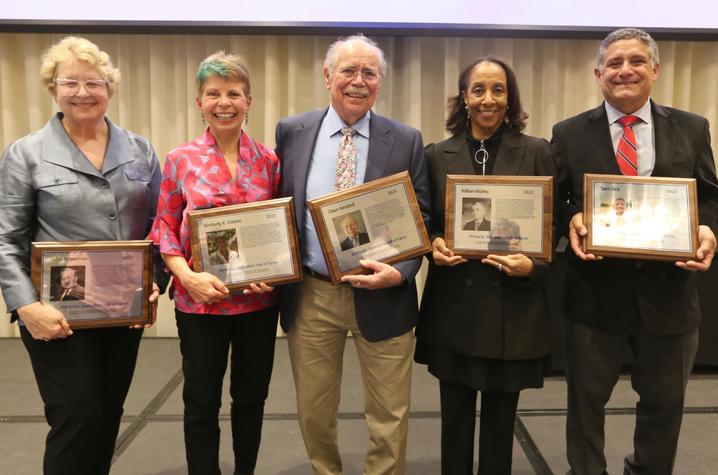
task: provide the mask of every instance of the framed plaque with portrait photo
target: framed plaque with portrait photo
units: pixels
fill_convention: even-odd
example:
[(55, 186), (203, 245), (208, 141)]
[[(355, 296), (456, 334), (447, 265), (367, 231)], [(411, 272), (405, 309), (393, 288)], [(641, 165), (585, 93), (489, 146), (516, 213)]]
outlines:
[(152, 286), (152, 241), (84, 241), (80, 242), (33, 242), (31, 246), (31, 278), (41, 301), (52, 305), (62, 312), (71, 328), (90, 328), (112, 326), (124, 326), (152, 323), (149, 302)]
[(252, 283), (264, 282), (269, 285), (277, 285), (302, 280), (303, 276), (298, 249), (298, 243), (295, 225), (293, 198), (281, 198), (269, 200), (191, 211), (189, 215), (189, 220), (193, 267), (196, 272), (208, 272), (220, 278), (230, 290), (248, 287)]
[(696, 180), (689, 178), (633, 177), (620, 175), (584, 174), (584, 223), (589, 231), (583, 243), (585, 252), (601, 256), (606, 256), (653, 260), (689, 260), (695, 257), (698, 246), (698, 220)]
[(371, 259), (390, 264), (425, 254), (430, 250), (428, 235), (408, 172), (396, 174), (316, 198), (307, 202), (319, 239), (332, 282), (338, 284), (344, 275), (362, 274), (369, 272), (358, 263), (362, 259)]
[(448, 247), (458, 255), (468, 258), (482, 258), (490, 254), (506, 255), (519, 253), (550, 262), (552, 258), (553, 176), (513, 176), (447, 175), (445, 207), (445, 239)]

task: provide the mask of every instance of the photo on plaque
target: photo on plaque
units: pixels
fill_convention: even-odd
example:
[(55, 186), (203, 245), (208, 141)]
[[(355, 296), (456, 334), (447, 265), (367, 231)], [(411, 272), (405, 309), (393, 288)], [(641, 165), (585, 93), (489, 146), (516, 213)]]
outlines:
[(421, 255), (430, 250), (429, 239), (410, 178), (406, 171), (359, 185), (343, 191), (331, 193), (307, 202), (319, 239), (332, 282), (339, 283), (344, 275), (360, 274), (369, 272), (358, 263), (363, 259), (371, 259), (390, 264)]
[(448, 247), (458, 255), (469, 258), (481, 258), (491, 254), (508, 254), (519, 253), (551, 262), (553, 205), (552, 177), (448, 175), (447, 180), (445, 207), (445, 238)]
[(152, 241), (88, 241), (84, 242), (32, 242), (31, 254), (32, 262), (32, 279), (42, 302), (48, 303), (61, 311), (72, 328), (85, 328), (109, 326), (120, 326), (150, 323), (149, 299), (152, 283)]
[(292, 197), (193, 211), (189, 213), (190, 233), (192, 248), (192, 263), (195, 271), (211, 273), (221, 279), (229, 289), (245, 288), (252, 283), (263, 282), (270, 285), (276, 285), (301, 280), (303, 276), (299, 258)]
[(636, 258), (655, 260), (677, 260), (694, 258), (697, 248), (698, 234), (696, 186), (695, 179), (640, 177), (630, 177), (618, 175), (585, 174), (584, 179), (584, 220), (588, 230), (584, 245), (586, 252), (606, 256)]

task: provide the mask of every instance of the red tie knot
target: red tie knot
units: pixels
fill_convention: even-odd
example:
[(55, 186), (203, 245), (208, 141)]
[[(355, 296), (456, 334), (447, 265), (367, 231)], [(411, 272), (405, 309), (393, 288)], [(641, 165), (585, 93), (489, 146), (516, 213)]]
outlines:
[(617, 121), (624, 127), (624, 128), (633, 126), (636, 123), (641, 121), (642, 120), (638, 117), (633, 115), (626, 115), (622, 117)]

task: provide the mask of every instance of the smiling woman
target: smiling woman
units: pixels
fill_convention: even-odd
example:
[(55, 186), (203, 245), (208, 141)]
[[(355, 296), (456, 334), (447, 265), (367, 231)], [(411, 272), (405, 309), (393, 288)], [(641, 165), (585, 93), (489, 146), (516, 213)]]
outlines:
[(206, 58), (198, 67), (196, 102), (203, 120), (208, 126), (202, 136), (171, 151), (166, 158), (157, 215), (151, 235), (173, 277), (175, 311), (183, 361), (185, 417), (184, 422), (187, 463), (189, 474), (220, 474), (218, 457), (220, 434), (218, 421), (223, 379), (231, 346), (230, 392), (232, 399), (232, 430), (236, 475), (253, 473), (259, 448), (264, 404), (272, 371), (278, 313), (274, 290), (263, 284), (254, 287), (259, 293), (254, 295), (238, 290), (231, 293), (219, 277), (205, 272), (194, 272), (190, 266), (191, 246), (188, 211), (269, 199), (277, 196), (279, 181), (279, 161), (272, 150), (252, 139), (241, 129), (247, 119), (251, 102), (249, 72), (237, 56), (220, 51)]
[[(22, 339), (30, 357), (50, 429), (45, 444), (44, 473), (108, 474), (125, 401), (133, 374), (142, 332), (139, 328), (103, 328), (71, 330), (63, 313), (51, 304), (40, 301), (30, 279), (28, 243), (34, 241), (107, 241), (144, 239), (154, 216), (160, 179), (159, 164), (152, 147), (147, 140), (115, 125), (105, 115), (110, 97), (115, 90), (120, 76), (106, 53), (85, 38), (66, 37), (49, 48), (42, 58), (41, 79), (60, 109), (43, 128), (7, 146), (0, 161), (0, 284), (7, 307), (20, 322)], [(83, 268), (66, 267), (59, 272), (51, 301), (85, 299)], [(154, 292), (149, 301), (155, 301), (159, 294)], [(163, 278), (159, 272), (155, 280)]]

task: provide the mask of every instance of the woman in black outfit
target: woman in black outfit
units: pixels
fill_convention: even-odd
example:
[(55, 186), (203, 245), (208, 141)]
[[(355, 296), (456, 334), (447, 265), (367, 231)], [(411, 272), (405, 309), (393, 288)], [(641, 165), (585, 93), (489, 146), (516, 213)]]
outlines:
[[(463, 70), (459, 78), (459, 95), (449, 99), (450, 114), (445, 127), (454, 135), (447, 140), (426, 146), (434, 215), (431, 228), (433, 256), (423, 297), (417, 333), (416, 362), (427, 364), (430, 372), (440, 380), (442, 427), (442, 475), (471, 474), (473, 469), (474, 435), (477, 391), (481, 391), (479, 458), (479, 475), (511, 474), (514, 423), (520, 389), (543, 387), (543, 376), (550, 370), (550, 323), (545, 281), (548, 265), (518, 253), (469, 261), (448, 249), (444, 240), (444, 209), (447, 174), (555, 176), (555, 169), (548, 143), (544, 140), (522, 134), (527, 116), (522, 110), (515, 74), (507, 64), (497, 58), (485, 57), (475, 61)], [(509, 242), (508, 253), (517, 248)]]

